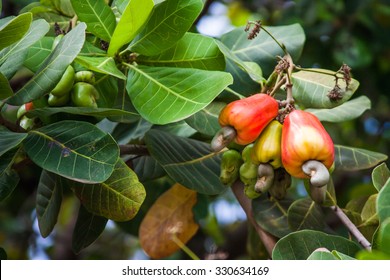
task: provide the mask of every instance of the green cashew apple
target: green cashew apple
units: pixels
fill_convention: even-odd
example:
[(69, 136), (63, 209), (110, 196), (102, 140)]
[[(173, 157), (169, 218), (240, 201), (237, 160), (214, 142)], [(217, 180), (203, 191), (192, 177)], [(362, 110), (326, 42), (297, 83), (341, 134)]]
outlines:
[(56, 96), (52, 94), (49, 94), (48, 101), (48, 105), (51, 107), (60, 107), (65, 105), (69, 102), (70, 98), (70, 94), (69, 93), (62, 96)]
[(69, 93), (72, 88), (74, 81), (75, 73), (74, 68), (70, 65), (69, 65), (62, 76), (61, 79), (56, 86), (51, 92), (51, 94), (55, 96), (60, 97), (68, 93)]
[(79, 82), (74, 85), (71, 95), (72, 102), (73, 102), (75, 106), (80, 107), (88, 107), (97, 108), (97, 105), (96, 100), (99, 96), (99, 94), (96, 88), (92, 85), (88, 83), (83, 82)]

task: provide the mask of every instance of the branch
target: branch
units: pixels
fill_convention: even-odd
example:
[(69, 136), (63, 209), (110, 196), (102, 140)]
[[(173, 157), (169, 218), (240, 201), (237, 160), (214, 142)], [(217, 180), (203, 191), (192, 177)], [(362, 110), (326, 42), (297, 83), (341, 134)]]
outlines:
[(276, 237), (270, 234), (260, 227), (253, 216), (251, 200), (245, 195), (243, 190), (244, 188), (243, 184), (241, 181), (237, 180), (232, 186), (232, 190), (238, 201), (245, 212), (247, 216), (248, 220), (254, 227), (256, 231), (263, 243), (270, 257), (271, 255), (272, 257), (272, 251), (276, 243)]
[(138, 155), (142, 156), (146, 155), (150, 155), (146, 145), (128, 144), (126, 145), (119, 145), (120, 151), (120, 155)]
[(341, 221), (348, 229), (350, 232), (356, 239), (360, 245), (364, 248), (369, 251), (371, 251), (371, 245), (370, 243), (363, 235), (342, 210), (336, 205), (330, 207)]

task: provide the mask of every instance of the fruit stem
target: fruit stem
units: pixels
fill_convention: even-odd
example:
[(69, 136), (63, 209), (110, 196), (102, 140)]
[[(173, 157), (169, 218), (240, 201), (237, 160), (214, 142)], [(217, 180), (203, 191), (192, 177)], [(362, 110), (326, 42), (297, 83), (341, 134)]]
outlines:
[[(262, 26), (261, 29), (267, 33), (278, 45), (282, 50), (285, 55), (289, 55), (286, 48), (284, 44), (280, 43), (272, 34), (272, 33), (267, 30), (267, 29)], [(251, 23), (253, 23), (252, 21)]]

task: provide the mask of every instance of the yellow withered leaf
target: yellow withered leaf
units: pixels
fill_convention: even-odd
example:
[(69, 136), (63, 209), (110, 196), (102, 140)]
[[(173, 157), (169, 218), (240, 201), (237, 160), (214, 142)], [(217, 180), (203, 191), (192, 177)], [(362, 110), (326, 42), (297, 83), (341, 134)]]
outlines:
[(145, 216), (140, 226), (139, 232), (140, 242), (143, 249), (152, 259), (160, 259), (168, 256), (180, 249), (179, 242), (175, 242), (175, 239), (179, 239), (184, 244), (189, 241), (196, 232), (199, 226), (195, 223), (192, 210), (197, 200), (197, 193), (184, 187), (179, 184), (175, 184), (158, 198)]

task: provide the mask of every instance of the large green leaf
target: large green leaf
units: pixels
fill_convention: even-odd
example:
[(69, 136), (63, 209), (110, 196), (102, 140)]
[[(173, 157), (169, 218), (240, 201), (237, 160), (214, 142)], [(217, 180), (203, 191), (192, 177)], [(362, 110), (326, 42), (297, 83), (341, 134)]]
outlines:
[(104, 0), (71, 0), (72, 5), (80, 21), (85, 22), (87, 26), (87, 30), (96, 36), (108, 42), (110, 41), (116, 25), (116, 21), (115, 16), (110, 7), (106, 4)]
[(16, 147), (27, 137), (27, 133), (18, 133), (12, 132), (4, 128), (5, 127), (0, 127), (0, 156), (12, 149)]
[(139, 178), (141, 182), (153, 180), (162, 177), (167, 174), (166, 173), (165, 171), (162, 167), (153, 157), (149, 156), (141, 156), (133, 160), (134, 171), (137, 175)]
[[(0, 72), (0, 100), (7, 98), (13, 95), (13, 91), (11, 87), (7, 78)], [(1, 102), (0, 105), (2, 104)]]
[(135, 38), (128, 48), (130, 51), (149, 56), (156, 55), (173, 46), (190, 28), (202, 10), (203, 4), (203, 0), (167, 0), (155, 6), (149, 19), (144, 28)]
[(108, 54), (112, 56), (124, 45), (130, 42), (135, 37), (146, 22), (150, 15), (152, 11), (154, 4), (153, 0), (130, 0), (125, 8), (115, 29), (112, 37), (108, 51)]
[(30, 13), (24, 13), (8, 21), (4, 24), (0, 25), (0, 50), (20, 40), (26, 33), (29, 29), (32, 21), (32, 14)]
[(368, 169), (374, 167), (383, 161), (387, 160), (387, 155), (363, 149), (356, 148), (339, 145), (335, 145), (335, 169), (338, 171), (354, 171)]
[(230, 74), (223, 72), (184, 68), (164, 67), (130, 66), (126, 88), (133, 103), (138, 112), (148, 121), (155, 124), (165, 124), (181, 120), (197, 112), (205, 107), (225, 88), (232, 83), (232, 78)]
[(288, 223), (291, 229), (295, 231), (306, 229), (318, 230), (322, 231), (326, 228), (325, 217), (320, 206), (313, 201), (309, 198), (303, 198), (293, 202), (289, 208), (287, 213), (288, 217)]
[(219, 49), (215, 39), (198, 34), (187, 32), (174, 46), (155, 56), (140, 56), (136, 59), (138, 63), (154, 66), (193, 68), (208, 70), (225, 70), (225, 60), (223, 54)]
[(100, 130), (95, 126), (87, 122), (67, 121), (62, 121), (38, 129), (29, 131), (28, 135), (23, 144), (28, 156), (39, 166), (49, 171), (64, 177), (77, 181), (85, 183), (99, 183), (108, 179), (111, 175), (113, 171), (119, 155), (119, 149), (113, 138)]
[(62, 113), (77, 115), (91, 116), (98, 117), (123, 117), (132, 118), (135, 120), (139, 118), (139, 116), (137, 113), (120, 110), (116, 109), (102, 108), (98, 108), (76, 107), (47, 107), (43, 108), (40, 108), (29, 111), (27, 114), (28, 117), (38, 116), (36, 117), (47, 117), (55, 114)]
[(49, 57), (45, 61), (32, 78), (13, 96), (7, 99), (7, 103), (14, 105), (21, 105), (38, 98), (49, 92), (54, 88), (61, 78), (66, 69), (78, 54), (83, 46), (85, 39), (85, 23), (80, 23), (71, 31), (65, 35)]
[(57, 222), (58, 215), (61, 207), (62, 197), (62, 182), (61, 177), (52, 173), (43, 170), (41, 174), (40, 179), (37, 190), (36, 201), (36, 210), (39, 228), (40, 232), (43, 237), (47, 237), (52, 231)]
[(254, 81), (258, 83), (262, 82), (264, 80), (261, 68), (257, 64), (252, 62), (252, 64), (249, 63), (244, 61), (224, 44), (222, 42), (218, 41), (217, 42), (217, 43), (221, 51), (224, 55), (226, 60), (230, 61), (230, 65), (227, 69), (228, 71), (232, 73), (232, 75), (236, 74), (237, 78), (240, 75), (236, 73), (238, 71), (237, 67), (248, 74), (250, 78)]
[(28, 52), (29, 47), (42, 38), (49, 30), (49, 25), (45, 20), (40, 19), (35, 21), (31, 24), (30, 29), (22, 39), (10, 46), (0, 52), (0, 70), (6, 77), (10, 79), (15, 73), (23, 64)]
[(252, 206), (254, 217), (257, 223), (265, 230), (275, 236), (280, 238), (292, 232), (288, 225), (287, 212), (291, 204), (291, 200), (284, 200), (268, 199), (267, 195), (263, 195), (258, 198), (253, 200), (252, 201)]
[(79, 253), (83, 249), (87, 247), (93, 243), (101, 234), (104, 230), (108, 221), (106, 218), (93, 214), (89, 212), (81, 205), (80, 207), (76, 223), (74, 229), (72, 239), (72, 249), (75, 253)]
[(382, 188), (378, 195), (377, 200), (377, 211), (379, 219), (381, 223), (383, 222), (390, 217), (390, 202), (389, 204), (390, 198), (390, 179), (388, 179), (386, 183)]
[(75, 61), (91, 70), (101, 73), (106, 74), (125, 80), (127, 78), (126, 77), (116, 66), (115, 60), (111, 57), (94, 57), (82, 56), (78, 56)]
[(11, 194), (18, 184), (19, 182), (19, 177), (18, 173), (14, 170), (12, 168), (13, 162), (14, 164), (15, 154), (16, 153), (15, 149), (7, 152), (1, 156), (0, 157), (0, 201), (2, 201), (11, 195)]
[(54, 37), (43, 37), (43, 38), (31, 46), (28, 50), (27, 56), (24, 62), (24, 66), (25, 66), (33, 72), (35, 73), (38, 69), (40, 69), (43, 64), (48, 56), (51, 54)]
[(113, 122), (124, 123), (132, 123), (140, 118), (139, 114), (134, 107), (126, 90), (126, 82), (122, 80), (118, 80), (118, 92), (116, 100), (114, 100), (114, 104), (111, 108), (116, 109), (122, 111), (134, 113), (138, 115), (138, 119), (133, 116), (128, 116), (124, 115), (120, 116), (116, 116), (109, 117), (109, 120)]
[(372, 181), (374, 185), (374, 186), (378, 191), (379, 192), (389, 179), (390, 177), (390, 171), (386, 164), (387, 163), (383, 163), (376, 167), (375, 167), (372, 173)]
[(333, 108), (349, 100), (359, 86), (359, 82), (353, 78), (347, 90), (345, 90), (346, 86), (345, 80), (339, 79), (339, 87), (343, 90), (341, 99), (334, 101), (329, 98), (328, 93), (335, 87), (335, 73), (336, 72), (324, 69), (309, 69), (309, 70), (325, 72), (330, 74), (318, 73), (319, 72), (300, 71), (292, 74), (294, 87), (293, 90), (293, 96), (297, 104), (306, 108)]
[(352, 120), (360, 116), (367, 110), (371, 108), (371, 101), (365, 96), (361, 96), (357, 98), (344, 103), (339, 106), (329, 109), (306, 109), (306, 111), (310, 112), (317, 116), (320, 121), (335, 122), (341, 122), (345, 121)]
[(221, 127), (218, 121), (220, 110), (227, 105), (222, 102), (211, 102), (208, 106), (196, 113), (191, 116), (185, 120), (188, 124), (196, 130), (203, 134), (210, 136), (214, 136), (221, 128)]
[[(283, 56), (283, 51), (271, 37), (266, 32), (262, 31), (260, 33), (255, 39), (251, 40), (247, 39), (248, 34), (244, 31), (244, 27), (239, 27), (225, 34), (221, 37), (221, 41), (237, 56), (243, 61), (250, 61), (255, 62), (260, 65), (261, 68), (266, 75), (270, 75), (276, 64), (276, 56)], [(266, 27), (269, 32), (281, 43), (284, 44), (288, 51), (296, 62), (302, 51), (305, 40), (305, 35), (302, 27), (298, 24), (274, 27)]]
[(336, 250), (349, 256), (354, 256), (361, 248), (355, 243), (345, 238), (338, 236), (326, 234), (322, 232), (310, 230), (304, 230), (292, 233), (279, 240), (276, 244), (272, 253), (272, 260), (306, 260), (314, 250), (323, 247), (329, 250), (329, 251)]
[(324, 251), (315, 251), (311, 253), (307, 259), (308, 260), (340, 260), (330, 252)]
[(116, 221), (127, 221), (132, 219), (137, 213), (145, 198), (146, 193), (143, 185), (139, 182), (136, 174), (120, 159), (119, 159), (111, 176), (104, 183), (90, 185), (78, 183), (71, 184), (72, 189), (81, 202), (88, 211), (94, 214)]
[(384, 220), (383, 220), (379, 229), (377, 243), (378, 241), (378, 247), (381, 251), (390, 255), (390, 217), (389, 217)]
[(159, 130), (151, 129), (146, 135), (145, 139), (148, 149), (151, 154), (161, 165), (172, 179), (181, 184), (200, 193), (208, 194), (212, 195), (221, 193), (226, 190), (226, 186), (221, 183), (219, 179), (221, 155), (212, 152), (210, 146), (203, 142), (191, 139), (179, 137)]
[(72, 17), (74, 16), (74, 10), (71, 3), (71, 0), (51, 0), (51, 1), (59, 12), (67, 16)]

